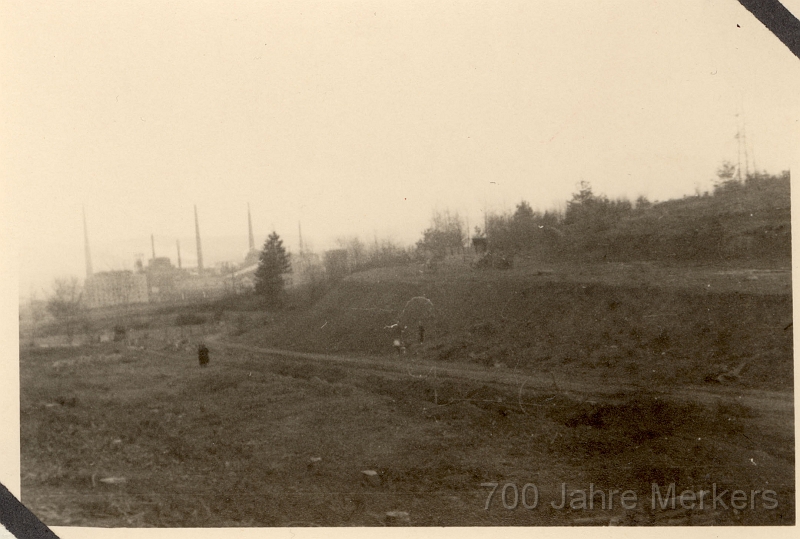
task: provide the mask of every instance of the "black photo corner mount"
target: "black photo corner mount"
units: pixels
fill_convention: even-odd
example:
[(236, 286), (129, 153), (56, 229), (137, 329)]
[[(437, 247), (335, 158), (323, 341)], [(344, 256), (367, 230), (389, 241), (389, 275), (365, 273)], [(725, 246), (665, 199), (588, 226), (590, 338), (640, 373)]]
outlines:
[(13, 535), (18, 539), (58, 539), (58, 536), (53, 532), (43, 523), (29, 510), (0, 482), (0, 523)]
[(800, 21), (788, 10), (783, 6), (779, 0), (738, 0), (741, 5), (745, 8), (771, 32), (796, 56), (800, 59)]

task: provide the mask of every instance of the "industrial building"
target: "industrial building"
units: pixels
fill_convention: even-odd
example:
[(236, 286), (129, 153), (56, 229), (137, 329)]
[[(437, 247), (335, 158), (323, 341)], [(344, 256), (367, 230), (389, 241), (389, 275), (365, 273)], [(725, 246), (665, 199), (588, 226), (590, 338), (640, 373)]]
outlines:
[(93, 272), (88, 237), (88, 230), (84, 210), (83, 215), (85, 250), (86, 276), (84, 287), (85, 301), (90, 308), (96, 308), (149, 302), (147, 281), (145, 276), (128, 270), (120, 271)]
[(192, 301), (217, 298), (232, 293), (238, 293), (253, 288), (253, 275), (258, 266), (259, 252), (255, 246), (250, 209), (248, 204), (248, 219), (249, 249), (242, 264), (233, 265), (223, 264), (218, 268), (208, 268), (204, 266), (198, 212), (194, 206), (195, 231), (197, 251), (197, 268), (183, 268), (181, 263), (180, 244), (176, 242), (178, 266), (174, 266), (169, 257), (156, 256), (154, 236), (151, 235), (152, 256), (145, 265), (140, 257), (136, 262), (135, 271), (123, 270), (93, 273), (85, 211), (83, 215), (86, 271), (85, 292), (87, 306), (94, 308), (149, 302), (162, 303)]
[(84, 291), (87, 305), (91, 308), (95, 308), (143, 303), (147, 303), (149, 299), (147, 279), (145, 275), (135, 273), (129, 270), (109, 271), (95, 273), (85, 280)]

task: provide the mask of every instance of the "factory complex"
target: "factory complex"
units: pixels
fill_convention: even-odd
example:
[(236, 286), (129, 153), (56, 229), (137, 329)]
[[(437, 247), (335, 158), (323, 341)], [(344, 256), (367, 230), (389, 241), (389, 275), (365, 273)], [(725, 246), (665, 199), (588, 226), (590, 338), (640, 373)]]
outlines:
[(183, 302), (217, 298), (229, 294), (238, 294), (252, 289), (254, 285), (254, 273), (258, 266), (259, 253), (256, 249), (249, 206), (248, 207), (249, 249), (243, 261), (237, 264), (228, 263), (212, 268), (204, 267), (198, 212), (196, 205), (194, 209), (197, 262), (197, 267), (184, 268), (181, 261), (180, 244), (176, 239), (177, 266), (173, 265), (170, 257), (156, 256), (154, 238), (151, 234), (152, 257), (145, 263), (141, 258), (136, 260), (133, 270), (93, 271), (88, 229), (84, 212), (83, 216), (86, 273), (84, 288), (84, 298), (88, 307), (97, 308), (146, 303)]

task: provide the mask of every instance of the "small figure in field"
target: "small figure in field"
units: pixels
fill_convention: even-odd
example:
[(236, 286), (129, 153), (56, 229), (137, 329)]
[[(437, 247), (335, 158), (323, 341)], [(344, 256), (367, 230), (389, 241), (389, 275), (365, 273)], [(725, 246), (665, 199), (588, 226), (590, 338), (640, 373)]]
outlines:
[(205, 345), (206, 344), (201, 343), (198, 347), (198, 357), (199, 363), (201, 367), (205, 367), (210, 361), (209, 350)]
[(399, 317), (399, 323), (405, 331), (413, 328), (417, 329), (419, 343), (424, 342), (425, 326), (434, 318), (433, 306), (432, 302), (423, 296), (420, 296), (409, 299)]
[(413, 298), (407, 302), (396, 323), (384, 328), (391, 330), (395, 334), (394, 345), (399, 354), (404, 354), (406, 351), (405, 340), (407, 342), (408, 332), (416, 329), (418, 341), (421, 345), (424, 341), (425, 331), (425, 325), (429, 323), (433, 318), (433, 306), (432, 302), (423, 296)]
[(392, 334), (394, 338), (393, 345), (395, 349), (399, 355), (405, 354), (406, 350), (403, 344), (402, 339), (402, 335), (403, 329), (398, 322), (397, 323), (384, 327), (384, 329), (389, 330)]

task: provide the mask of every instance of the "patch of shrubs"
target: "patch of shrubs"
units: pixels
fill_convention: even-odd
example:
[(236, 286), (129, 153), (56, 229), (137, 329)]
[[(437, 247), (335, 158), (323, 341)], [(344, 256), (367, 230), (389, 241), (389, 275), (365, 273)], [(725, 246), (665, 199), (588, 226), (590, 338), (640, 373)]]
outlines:
[(200, 325), (204, 324), (206, 321), (206, 317), (192, 313), (183, 313), (176, 316), (175, 325), (179, 326)]

